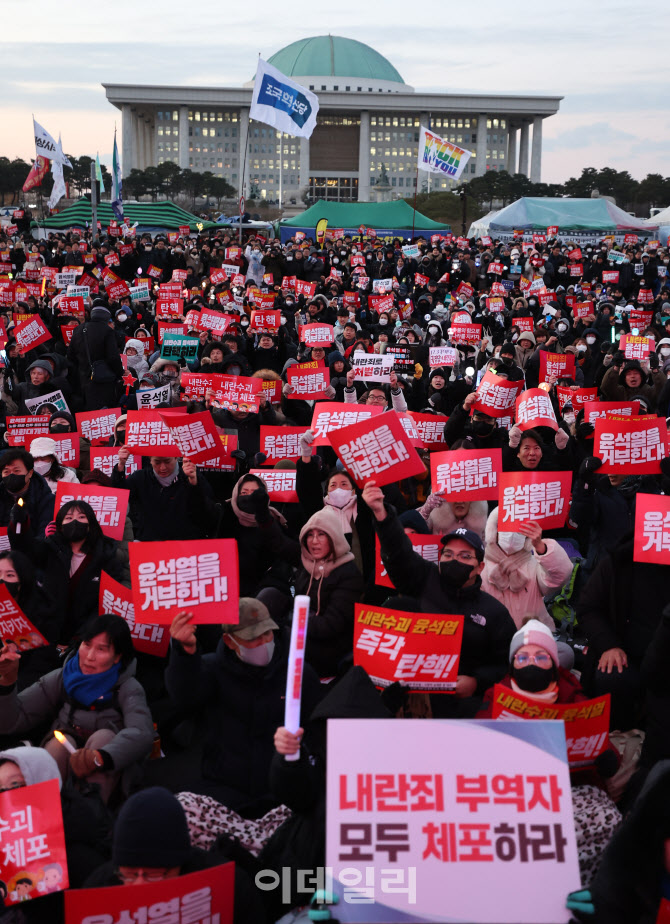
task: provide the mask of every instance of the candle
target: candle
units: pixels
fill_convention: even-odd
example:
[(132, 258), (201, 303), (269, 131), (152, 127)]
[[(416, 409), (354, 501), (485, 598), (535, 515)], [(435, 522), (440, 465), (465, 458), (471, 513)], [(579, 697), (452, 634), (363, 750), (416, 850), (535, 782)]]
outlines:
[[(20, 534), (21, 532), (21, 524), (22, 523), (18, 522), (15, 525), (15, 530), (16, 534)], [(22, 498), (19, 498), (18, 502), (18, 506), (22, 507), (24, 506), (24, 502)]]
[(71, 754), (74, 754), (76, 750), (70, 743), (66, 737), (59, 730), (54, 731), (54, 736), (60, 744), (66, 748)]

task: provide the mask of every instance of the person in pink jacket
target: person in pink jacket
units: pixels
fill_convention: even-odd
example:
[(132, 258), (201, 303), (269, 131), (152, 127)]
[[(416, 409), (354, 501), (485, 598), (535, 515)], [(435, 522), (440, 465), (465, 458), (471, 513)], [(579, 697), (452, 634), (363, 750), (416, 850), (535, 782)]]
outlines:
[(482, 590), (490, 594), (506, 606), (518, 629), (529, 618), (537, 619), (554, 631), (555, 625), (544, 604), (544, 596), (560, 588), (570, 577), (573, 566), (568, 555), (555, 540), (542, 538), (542, 530), (536, 522), (530, 521), (518, 525), (519, 532), (498, 531), (498, 507), (488, 515), (485, 533), (485, 565), (482, 575)]

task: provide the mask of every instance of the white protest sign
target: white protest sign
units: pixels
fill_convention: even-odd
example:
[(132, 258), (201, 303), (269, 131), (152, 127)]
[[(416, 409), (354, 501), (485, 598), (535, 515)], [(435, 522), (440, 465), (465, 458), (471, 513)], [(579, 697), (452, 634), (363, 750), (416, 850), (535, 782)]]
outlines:
[(58, 289), (67, 288), (76, 284), (78, 274), (75, 272), (69, 272), (65, 273), (60, 273), (56, 274), (55, 281), (56, 286)]
[(147, 389), (139, 391), (136, 394), (138, 409), (155, 408), (160, 404), (170, 403), (171, 399), (171, 388), (170, 384), (166, 384), (153, 389)]
[(393, 287), (393, 279), (389, 278), (390, 279), (375, 279), (372, 286), (373, 292), (378, 293), (391, 292)]
[(402, 247), (402, 251), (404, 256), (408, 258), (413, 258), (419, 256), (419, 248), (417, 244), (410, 244)]
[(396, 358), (391, 355), (387, 355), (367, 354), (359, 351), (350, 356), (351, 366), (355, 373), (355, 381), (367, 381), (390, 382), (390, 374), (393, 370)]
[(429, 364), (431, 368), (447, 366), (453, 366), (458, 364), (460, 357), (457, 349), (450, 347), (429, 347)]
[(149, 286), (146, 282), (141, 285), (129, 288), (129, 290), (131, 301), (146, 300), (150, 298)]
[(30, 414), (36, 414), (38, 410), (46, 404), (54, 405), (55, 410), (70, 413), (69, 408), (61, 390), (56, 390), (54, 392), (35, 398), (25, 400), (25, 405)]
[(84, 286), (68, 285), (67, 290), (67, 296), (89, 298), (90, 296), (90, 286)]

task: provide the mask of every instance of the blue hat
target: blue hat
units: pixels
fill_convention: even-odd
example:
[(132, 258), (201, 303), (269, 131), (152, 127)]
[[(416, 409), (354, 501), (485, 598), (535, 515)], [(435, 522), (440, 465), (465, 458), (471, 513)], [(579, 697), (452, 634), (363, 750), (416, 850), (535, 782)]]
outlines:
[(459, 527), (452, 530), (442, 538), (442, 546), (444, 547), (450, 539), (455, 538), (463, 540), (473, 548), (477, 555), (478, 560), (481, 562), (484, 556), (484, 545), (479, 535), (475, 532), (464, 527)]

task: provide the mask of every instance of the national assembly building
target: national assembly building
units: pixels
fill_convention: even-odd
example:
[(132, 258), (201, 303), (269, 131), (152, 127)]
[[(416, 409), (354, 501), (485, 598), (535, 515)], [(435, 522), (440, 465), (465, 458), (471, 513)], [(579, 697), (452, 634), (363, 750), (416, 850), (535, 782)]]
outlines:
[[(297, 40), (267, 59), (276, 69), (317, 94), (320, 106), (315, 130), (310, 139), (294, 138), (249, 118), (253, 80), (241, 87), (207, 87), (104, 84), (108, 100), (122, 112), (122, 168), (124, 177), (134, 168), (143, 169), (171, 160), (184, 170), (209, 171), (226, 179), (241, 194), (271, 201), (293, 202), (336, 201), (368, 201), (390, 196), (410, 197), (417, 186), (417, 154), (420, 125), (472, 152), (463, 181), (492, 169), (525, 174), (534, 182), (541, 182), (542, 119), (557, 113), (562, 97), (489, 94), (426, 93), (407, 85), (392, 63), (372, 48), (356, 40), (333, 36), (321, 36)], [(418, 190), (450, 188), (454, 182), (419, 171)], [(245, 168), (243, 155), (248, 143)]]

